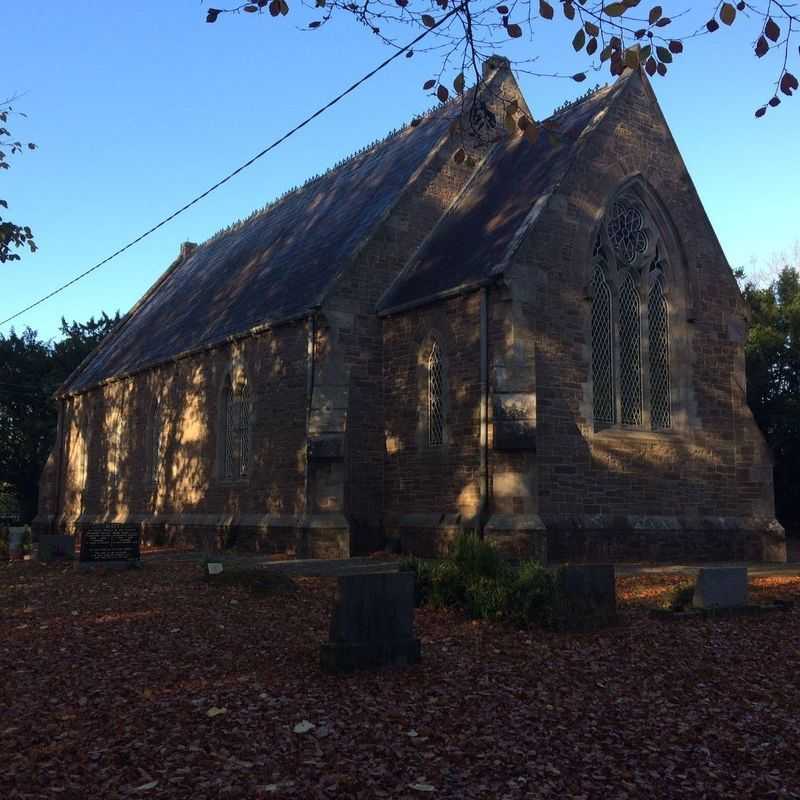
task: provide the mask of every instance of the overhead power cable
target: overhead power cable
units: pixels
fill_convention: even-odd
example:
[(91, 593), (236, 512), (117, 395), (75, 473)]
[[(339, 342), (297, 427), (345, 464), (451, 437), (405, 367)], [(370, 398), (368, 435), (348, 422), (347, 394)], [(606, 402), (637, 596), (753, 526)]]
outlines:
[(0, 326), (4, 325), (63, 291), (106, 264), (138, 243), (196, 204), (253, 164), (351, 93), (401, 55), (405, 53), (430, 33), (463, 8), (459, 5), (454, 7), (445, 15), (411, 41), (398, 50), (327, 103), (233, 171), (177, 210), (104, 259), (67, 282), (4, 320), (0, 321)]

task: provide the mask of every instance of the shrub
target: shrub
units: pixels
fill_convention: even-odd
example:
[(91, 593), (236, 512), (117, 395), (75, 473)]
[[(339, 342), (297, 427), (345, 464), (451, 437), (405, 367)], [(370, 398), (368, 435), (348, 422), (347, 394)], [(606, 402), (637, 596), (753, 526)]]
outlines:
[(482, 576), (476, 576), (469, 581), (465, 588), (462, 606), (469, 617), (477, 619), (486, 619), (499, 618), (507, 615), (511, 588), (507, 577), (493, 578)]
[(446, 559), (434, 563), (431, 570), (431, 587), (429, 602), (433, 607), (463, 607), (466, 594), (467, 575), (461, 566), (453, 560)]
[(415, 606), (420, 607), (426, 604), (429, 600), (431, 594), (432, 584), (432, 563), (415, 557), (408, 557), (401, 560), (399, 564), (399, 571), (407, 571), (415, 573)]
[(401, 562), (400, 569), (415, 572), (415, 600), (418, 607), (427, 604), (437, 608), (448, 607), (461, 608), (469, 617), (479, 619), (504, 618), (516, 625), (525, 627), (533, 623), (547, 624), (551, 620), (555, 593), (555, 584), (551, 572), (536, 562), (526, 561), (515, 567), (503, 559), (494, 546), (472, 534), (462, 534), (455, 542), (449, 557), (438, 561), (426, 561), (410, 557)]
[(507, 570), (507, 564), (493, 545), (479, 538), (476, 534), (466, 533), (458, 536), (454, 543), (449, 560), (457, 564), (463, 573), (468, 576), (492, 578), (500, 578)]
[(509, 616), (512, 622), (521, 627), (525, 627), (533, 623), (549, 624), (552, 620), (555, 597), (555, 581), (552, 573), (536, 561), (525, 561), (520, 564), (511, 589), (508, 608)]

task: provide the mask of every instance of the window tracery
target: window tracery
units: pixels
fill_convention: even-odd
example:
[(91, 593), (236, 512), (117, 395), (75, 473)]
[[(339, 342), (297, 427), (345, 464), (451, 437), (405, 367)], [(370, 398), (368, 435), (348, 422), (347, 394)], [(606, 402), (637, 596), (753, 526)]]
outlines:
[(639, 209), (623, 200), (614, 203), (607, 224), (608, 238), (614, 250), (624, 263), (631, 264), (641, 255), (645, 253), (648, 247), (648, 238), (644, 228), (644, 217)]
[(428, 446), (438, 446), (443, 444), (444, 438), (444, 404), (443, 397), (444, 391), (443, 368), (440, 349), (438, 343), (434, 340), (427, 361), (428, 385), (428, 409)]
[(250, 423), (250, 406), (249, 391), (246, 383), (241, 383), (234, 389), (228, 378), (223, 393), (223, 423), (224, 427), (222, 447), (223, 451), (223, 475), (225, 479), (243, 478), (248, 475), (249, 463)]
[[(594, 417), (597, 422), (613, 425), (615, 418), (612, 315), (612, 300), (611, 291), (601, 264), (595, 264), (592, 279), (592, 300), (591, 321), (592, 353), (593, 405)], [(595, 245), (595, 255), (599, 247)]]
[(617, 424), (627, 428), (663, 431), (672, 428), (669, 311), (667, 288), (668, 264), (660, 232), (647, 208), (631, 195), (624, 195), (613, 202), (596, 238), (592, 252), (591, 305), (591, 334), (592, 404), (595, 427), (605, 428)]

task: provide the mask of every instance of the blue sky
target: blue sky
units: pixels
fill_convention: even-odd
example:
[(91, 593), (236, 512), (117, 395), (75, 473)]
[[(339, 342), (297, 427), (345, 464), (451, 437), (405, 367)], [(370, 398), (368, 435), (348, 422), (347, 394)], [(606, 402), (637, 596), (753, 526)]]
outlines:
[[(193, 0), (141, 0), (137, 3), (103, 3), (81, 0), (43, 5), (24, 0), (3, 0), (3, 63), (0, 96), (25, 93), (15, 106), (29, 116), (12, 120), (14, 136), (37, 142), (38, 150), (12, 159), (12, 168), (0, 176), (10, 218), (33, 227), (40, 251), (0, 268), (0, 319), (7, 317), (101, 259), (215, 182), (385, 58), (389, 50), (346, 16), (313, 33), (298, 28), (313, 17), (296, 2), (288, 17), (225, 16), (214, 25), (204, 23), (206, 5)], [(747, 267), (791, 246), (800, 237), (797, 142), (800, 98), (790, 98), (758, 121), (752, 111), (769, 97), (779, 68), (776, 54), (758, 62), (752, 54), (753, 22), (739, 17), (732, 27), (688, 42), (666, 79), (653, 79), (657, 95), (703, 202), (731, 264)], [(213, 233), (433, 105), (420, 86), (436, 72), (439, 62), (433, 53), (398, 60), (346, 100), (192, 210), (83, 281), (14, 321), (17, 331), (28, 324), (47, 337), (56, 335), (60, 316), (82, 320), (101, 311), (127, 310), (175, 257), (183, 240), (202, 242)], [(570, 49), (571, 27), (562, 22), (538, 25), (533, 39), (516, 40), (505, 53), (515, 59), (538, 55), (535, 71), (574, 73), (589, 63)], [(590, 73), (587, 83), (519, 75), (521, 86), (536, 116), (544, 117), (563, 101), (608, 78), (606, 73)]]

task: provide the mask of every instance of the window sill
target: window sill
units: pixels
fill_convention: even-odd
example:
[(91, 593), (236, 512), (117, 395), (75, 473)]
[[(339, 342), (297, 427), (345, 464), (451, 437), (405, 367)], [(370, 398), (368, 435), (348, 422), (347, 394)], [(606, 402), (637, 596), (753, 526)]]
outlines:
[(663, 430), (649, 430), (636, 428), (609, 427), (591, 431), (591, 438), (603, 440), (622, 440), (661, 441), (681, 438), (683, 432), (674, 428)]

